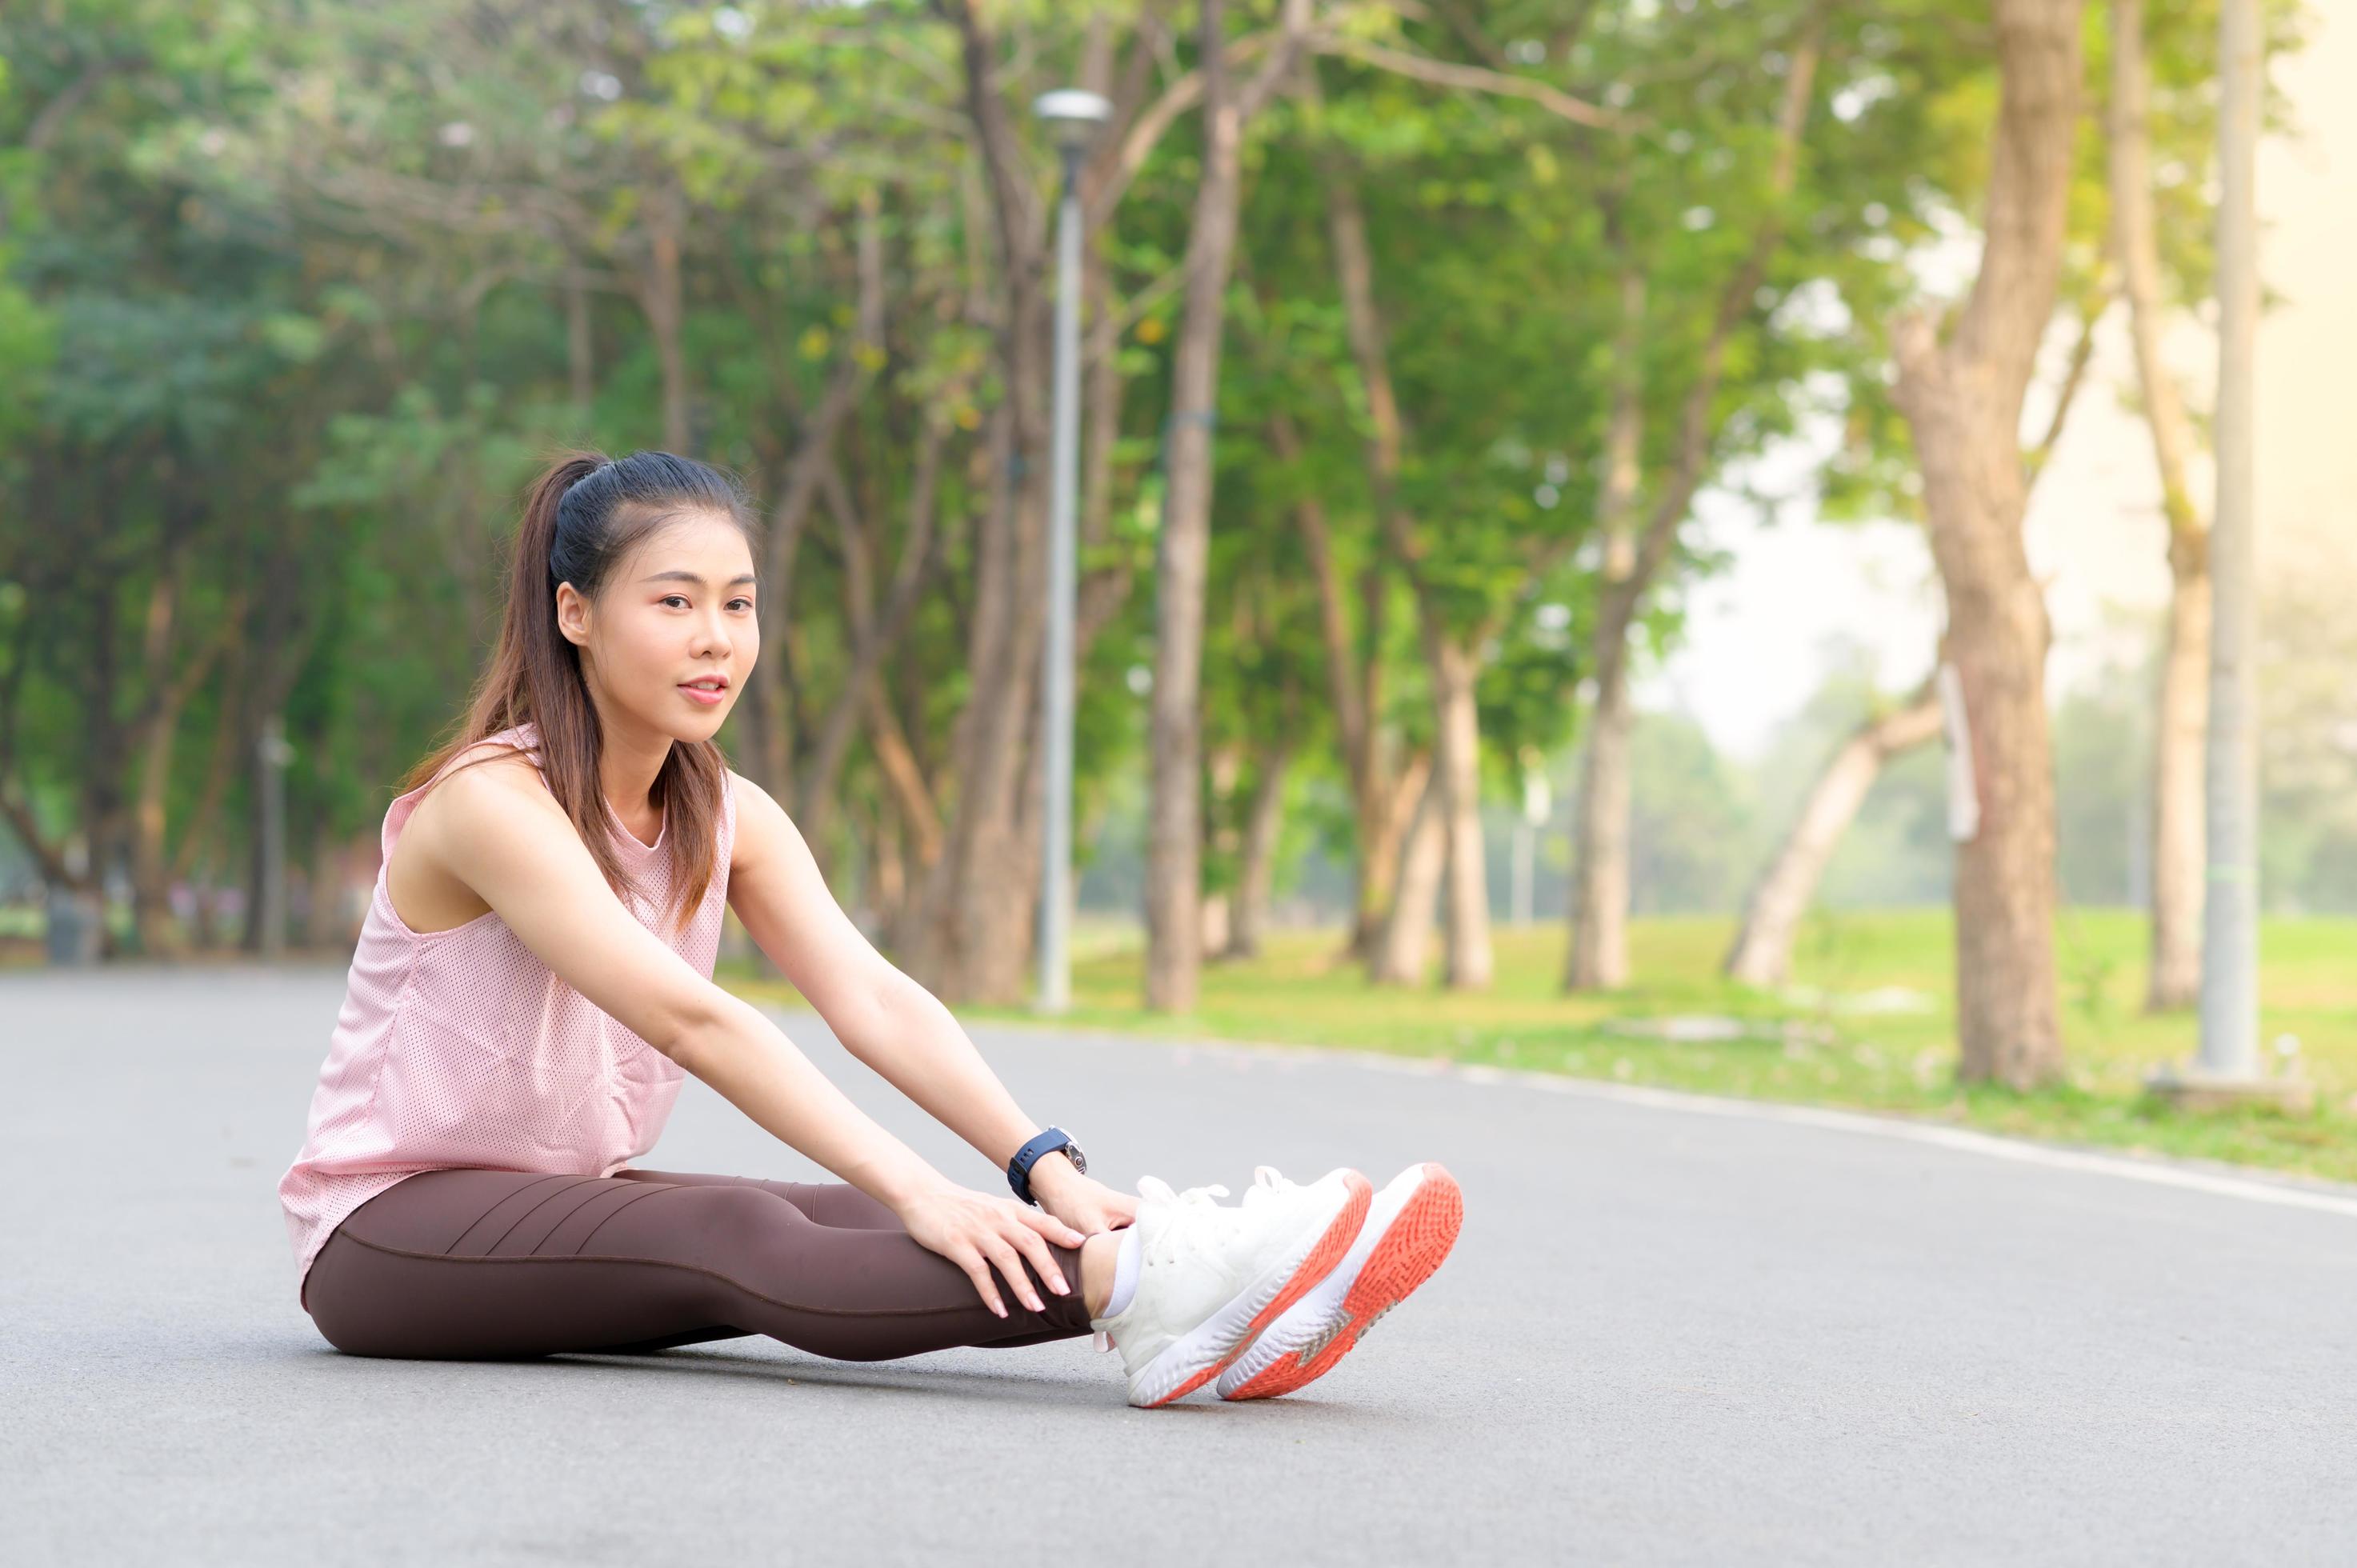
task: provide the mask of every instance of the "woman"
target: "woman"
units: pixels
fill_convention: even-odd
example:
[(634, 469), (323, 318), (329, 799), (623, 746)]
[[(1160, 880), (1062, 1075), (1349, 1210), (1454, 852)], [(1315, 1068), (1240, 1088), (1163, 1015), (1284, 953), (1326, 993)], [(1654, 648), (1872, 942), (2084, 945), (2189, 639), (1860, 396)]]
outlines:
[[(794, 824), (763, 790), (730, 771), (713, 741), (759, 656), (750, 511), (734, 482), (703, 464), (651, 452), (564, 457), (534, 485), (518, 533), (499, 647), (457, 741), (414, 770), (383, 821), (383, 859), (301, 1150), (279, 1185), (307, 1312), (338, 1349), (374, 1357), (489, 1357), (658, 1348), (758, 1332), (828, 1357), (874, 1360), (963, 1345), (1016, 1346), (1090, 1333), (1123, 1354), (1133, 1404), (1159, 1405), (1215, 1380), (1229, 1398), (1281, 1393), (1323, 1373), (1374, 1317), (1431, 1273), (1453, 1240), (1461, 1204), (1445, 1170), (1418, 1165), (1377, 1195), (1354, 1169), (1297, 1186), (1265, 1166), (1236, 1208), (1144, 1177), (1140, 1202), (1092, 1180), (1078, 1145), (1024, 1115), (941, 1004), (877, 954), (834, 903)], [(1013, 1197), (956, 1186), (855, 1107), (762, 1014), (712, 983), (724, 902), (851, 1051), (1007, 1173)], [(843, 1181), (802, 1184), (640, 1168), (689, 1072)]]

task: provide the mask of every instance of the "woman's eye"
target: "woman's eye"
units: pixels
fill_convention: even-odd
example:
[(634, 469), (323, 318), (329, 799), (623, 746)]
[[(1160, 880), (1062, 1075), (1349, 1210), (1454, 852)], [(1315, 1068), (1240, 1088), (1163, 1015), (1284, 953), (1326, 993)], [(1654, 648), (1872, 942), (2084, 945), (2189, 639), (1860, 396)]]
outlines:
[(683, 596), (673, 595), (664, 596), (660, 602), (665, 605), (670, 605), (675, 602), (684, 605)]
[(734, 607), (749, 610), (752, 607), (750, 599), (740, 598), (732, 602)]

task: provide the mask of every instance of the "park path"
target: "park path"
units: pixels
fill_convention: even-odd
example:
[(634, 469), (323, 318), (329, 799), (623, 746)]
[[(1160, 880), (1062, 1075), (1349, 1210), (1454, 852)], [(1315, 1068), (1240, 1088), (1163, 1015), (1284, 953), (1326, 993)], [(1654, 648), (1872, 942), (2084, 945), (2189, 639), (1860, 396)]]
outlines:
[[(470, 1364), (372, 1361), (333, 1353), (302, 1315), (273, 1187), (293, 1153), (342, 988), (339, 970), (232, 968), (0, 975), (0, 1534), (11, 1564), (879, 1562), (1855, 1563), (2346, 1563), (2357, 1552), (2357, 1203), (2314, 1207), (2153, 1182), (1710, 1106), (1374, 1067), (1342, 1057), (978, 1027), (974, 1033), (1028, 1110), (1072, 1128), (1116, 1186), (1145, 1173), (1243, 1191), (1257, 1161), (1303, 1177), (1348, 1161), (1382, 1181), (1412, 1159), (1444, 1160), (1467, 1190), (1468, 1222), (1450, 1263), (1329, 1378), (1286, 1401), (1134, 1412), (1122, 1403), (1116, 1360), (1079, 1342), (866, 1365), (829, 1362), (750, 1337), (640, 1356)], [(809, 1178), (814, 1170), (693, 1081), (649, 1166)], [(837, 1048), (813, 1017), (787, 1015), (785, 1028), (866, 1105), (952, 1174), (986, 1187), (993, 1174)]]

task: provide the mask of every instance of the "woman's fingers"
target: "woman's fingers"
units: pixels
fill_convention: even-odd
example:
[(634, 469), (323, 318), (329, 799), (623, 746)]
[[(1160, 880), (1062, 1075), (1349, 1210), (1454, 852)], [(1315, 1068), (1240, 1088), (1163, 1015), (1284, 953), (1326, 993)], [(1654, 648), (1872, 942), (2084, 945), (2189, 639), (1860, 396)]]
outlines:
[(1019, 1255), (1005, 1237), (993, 1233), (984, 1242), (985, 1251), (996, 1265), (1017, 1298), (1035, 1313), (1046, 1310), (1023, 1268)]
[(1050, 1291), (1058, 1294), (1069, 1294), (1067, 1283), (1046, 1241), (1035, 1228), (1018, 1226), (1010, 1229), (1011, 1238), (1025, 1258), (1033, 1264), (1039, 1277)]
[(1051, 1251), (1051, 1241), (1077, 1249), (1086, 1238), (1060, 1219), (1008, 1199), (967, 1191), (938, 1209), (912, 1215), (911, 1234), (954, 1262), (969, 1277), (981, 1299), (996, 1316), (1009, 1316), (998, 1281), (1001, 1275), (1016, 1299), (1036, 1313), (1048, 1310), (1038, 1285), (1025, 1267), (1027, 1261), (1051, 1294), (1070, 1295), (1077, 1287)]
[(981, 1251), (971, 1244), (965, 1244), (950, 1256), (966, 1273), (987, 1307), (997, 1316), (1004, 1318), (1008, 1316), (997, 1291), (994, 1279)]

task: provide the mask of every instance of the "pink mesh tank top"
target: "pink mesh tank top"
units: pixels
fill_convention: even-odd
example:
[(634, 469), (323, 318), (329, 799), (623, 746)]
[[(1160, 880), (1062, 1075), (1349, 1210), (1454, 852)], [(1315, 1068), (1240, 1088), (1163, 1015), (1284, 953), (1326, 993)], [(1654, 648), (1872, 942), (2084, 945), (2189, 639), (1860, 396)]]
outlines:
[[(387, 889), (387, 869), (397, 837), (431, 780), (391, 802), (380, 834), (383, 858), (349, 972), (347, 993), (310, 1104), (307, 1140), (277, 1186), (298, 1271), (298, 1303), (314, 1258), (344, 1217), (406, 1176), (431, 1169), (470, 1166), (604, 1177), (652, 1148), (673, 1108), (684, 1071), (552, 972), (492, 911), (443, 932), (416, 933), (396, 915)], [(669, 816), (653, 846), (637, 841), (608, 807), (608, 822), (633, 889), (625, 905), (698, 972), (710, 978), (717, 952), (737, 816), (733, 790), (724, 792), (714, 875), (702, 902), (674, 934), (666, 926)], [(538, 767), (537, 732), (528, 724), (487, 738), (433, 776), (495, 741), (524, 751)]]

